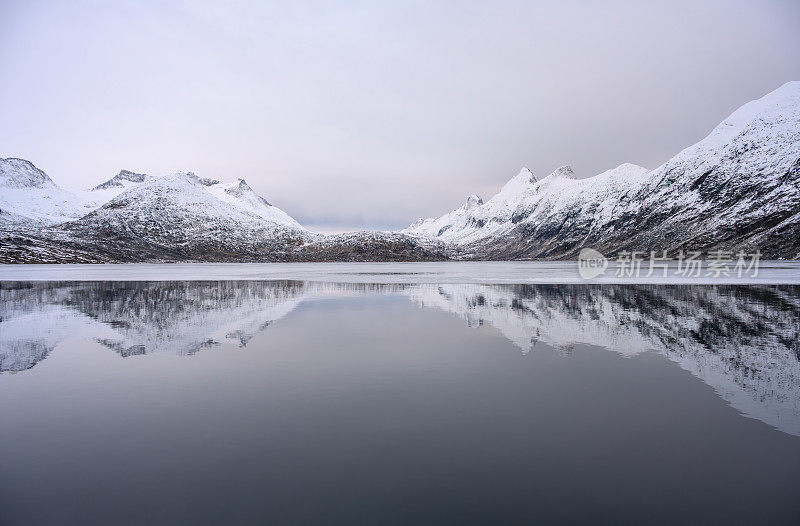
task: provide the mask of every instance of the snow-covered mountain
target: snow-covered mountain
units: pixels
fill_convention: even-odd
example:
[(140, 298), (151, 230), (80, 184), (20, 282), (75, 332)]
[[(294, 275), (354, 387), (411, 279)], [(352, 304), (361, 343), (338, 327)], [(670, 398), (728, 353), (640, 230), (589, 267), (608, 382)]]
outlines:
[(164, 177), (149, 177), (123, 188), (119, 193), (96, 210), (77, 221), (70, 223), (70, 226), (93, 222), (121, 222), (131, 229), (137, 221), (157, 221), (164, 228), (199, 228), (203, 226), (199, 221), (229, 220), (244, 224), (262, 225), (266, 223), (276, 228), (306, 230), (282, 210), (271, 205), (251, 189), (244, 180), (240, 179), (233, 183), (225, 184), (215, 180), (201, 179), (191, 172), (175, 172)]
[(26, 160), (13, 158), (4, 159), (0, 158), (0, 224), (19, 226), (52, 225), (83, 216), (91, 210), (80, 197), (56, 185), (47, 174)]
[[(459, 208), (438, 218), (419, 220), (403, 231), (407, 233), (439, 238), (444, 241), (459, 244), (468, 244), (488, 238), (501, 238), (512, 234), (526, 209), (544, 217), (565, 210), (587, 206), (587, 211), (598, 214), (602, 217), (609, 215), (613, 199), (619, 191), (641, 180), (649, 171), (645, 168), (631, 164), (625, 164), (591, 178), (577, 180), (571, 167), (564, 165), (540, 181), (526, 168), (504, 185), (498, 194), (485, 203), (476, 195), (469, 196), (465, 204)], [(586, 220), (594, 218), (587, 215)]]
[(623, 250), (701, 249), (760, 249), (769, 257), (798, 257), (800, 253), (800, 82), (790, 82), (769, 94), (740, 108), (714, 129), (705, 139), (686, 149), (653, 171), (628, 163), (590, 178), (576, 179), (570, 167), (561, 167), (540, 181), (525, 168), (486, 203), (471, 197), (466, 205), (440, 217), (417, 221), (402, 232), (449, 242), (454, 257), (466, 259), (574, 258), (582, 247), (592, 247), (608, 253)]
[[(169, 193), (174, 206), (199, 205), (202, 201), (219, 213), (221, 202), (244, 214), (255, 215), (272, 223), (294, 229), (305, 230), (297, 221), (259, 195), (242, 179), (226, 184), (216, 180), (195, 177), (191, 172), (178, 172), (159, 178), (124, 170), (105, 182), (85, 191), (73, 193), (57, 186), (48, 175), (28, 161), (20, 159), (0, 159), (0, 188), (4, 188), (0, 200), (3, 212), (31, 222), (53, 225), (79, 219), (105, 206), (121, 196), (127, 201), (140, 200), (137, 204), (137, 213), (146, 213), (153, 200), (163, 196), (165, 188), (170, 187)], [(181, 186), (180, 181), (191, 181), (191, 184)], [(118, 202), (108, 208), (119, 209)]]
[(174, 261), (309, 261), (429, 260), (445, 258), (443, 245), (437, 241), (421, 241), (403, 234), (390, 232), (357, 232), (345, 235), (325, 236), (309, 231), (286, 213), (259, 195), (241, 178), (229, 184), (208, 178), (201, 178), (190, 172), (176, 172), (159, 178), (123, 170), (99, 186), (74, 194), (58, 187), (47, 175), (26, 160), (3, 160), (0, 184), (4, 191), (0, 200), (0, 263), (33, 262), (46, 263), (71, 262)]
[(148, 178), (128, 188), (96, 210), (79, 219), (61, 224), (55, 234), (62, 240), (89, 244), (99, 253), (108, 253), (115, 258), (141, 260), (141, 256), (157, 259), (200, 259), (211, 254), (236, 255), (242, 258), (256, 258), (265, 253), (278, 257), (296, 244), (306, 242), (317, 235), (305, 229), (285, 213), (254, 193), (243, 179), (227, 186), (214, 180), (202, 179), (190, 172), (176, 172), (166, 176)]

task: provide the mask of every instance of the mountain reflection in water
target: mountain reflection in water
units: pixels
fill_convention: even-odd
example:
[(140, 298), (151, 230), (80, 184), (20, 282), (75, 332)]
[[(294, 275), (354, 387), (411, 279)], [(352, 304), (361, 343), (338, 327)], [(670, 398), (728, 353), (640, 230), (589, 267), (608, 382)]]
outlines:
[(375, 294), (404, 295), (421, 307), (440, 309), (464, 319), (469, 326), (492, 325), (524, 353), (536, 352), (538, 345), (552, 346), (567, 356), (575, 344), (599, 346), (628, 357), (648, 351), (658, 352), (712, 387), (716, 393), (741, 413), (794, 435), (800, 435), (800, 286), (531, 285), (388, 285), (243, 281), (193, 282), (75, 282), (3, 283), (0, 292), (0, 371), (13, 373), (28, 370), (47, 357), (62, 339), (86, 334), (122, 357), (160, 352), (188, 355), (228, 342), (243, 347), (255, 335), (308, 300)]

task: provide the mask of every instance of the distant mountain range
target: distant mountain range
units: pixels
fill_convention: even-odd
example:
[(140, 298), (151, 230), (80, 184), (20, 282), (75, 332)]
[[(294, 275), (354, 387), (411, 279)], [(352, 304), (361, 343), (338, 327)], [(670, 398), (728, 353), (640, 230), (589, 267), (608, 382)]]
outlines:
[(242, 178), (230, 184), (199, 177), (190, 172), (176, 172), (159, 178), (125, 171), (89, 190), (73, 194), (59, 187), (43, 172), (28, 161), (19, 159), (0, 159), (0, 259), (4, 263), (31, 262), (239, 261), (436, 260), (447, 259), (443, 242), (420, 240), (404, 234), (389, 232), (366, 232), (328, 236), (309, 231), (287, 214), (254, 192)]
[(74, 194), (61, 188), (28, 160), (0, 158), (0, 262), (275, 261), (419, 261), (428, 260), (575, 259), (581, 248), (592, 247), (610, 255), (621, 250), (761, 250), (764, 258), (800, 258), (800, 82), (790, 82), (760, 99), (742, 106), (713, 130), (710, 135), (652, 171), (629, 163), (582, 180), (566, 165), (540, 180), (525, 168), (487, 202), (472, 194), (459, 208), (440, 217), (420, 220), (399, 232), (364, 232), (327, 236), (312, 232), (253, 191), (242, 178), (226, 184), (182, 171), (158, 178), (125, 170), (92, 189)]

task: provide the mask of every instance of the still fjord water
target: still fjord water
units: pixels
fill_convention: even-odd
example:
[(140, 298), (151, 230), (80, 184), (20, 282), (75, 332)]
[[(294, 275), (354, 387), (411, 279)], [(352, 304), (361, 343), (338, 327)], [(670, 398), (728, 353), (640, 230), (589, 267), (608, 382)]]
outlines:
[(73, 282), (3, 283), (0, 293), (0, 524), (347, 523), (501, 523), (617, 521), (621, 522), (794, 523), (800, 511), (796, 488), (800, 487), (800, 286), (727, 286), (351, 284), (300, 282), (202, 281), (198, 282)]

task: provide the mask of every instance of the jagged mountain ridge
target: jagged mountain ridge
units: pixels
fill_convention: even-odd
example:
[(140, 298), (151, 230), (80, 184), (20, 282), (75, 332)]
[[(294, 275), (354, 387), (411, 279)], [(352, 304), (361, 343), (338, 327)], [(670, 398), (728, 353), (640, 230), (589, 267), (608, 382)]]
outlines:
[(219, 183), (206, 184), (192, 173), (178, 172), (164, 177), (148, 179), (123, 192), (96, 210), (77, 220), (60, 225), (59, 230), (73, 239), (91, 239), (104, 245), (119, 244), (127, 249), (175, 251), (179, 254), (215, 250), (233, 254), (256, 250), (265, 245), (281, 245), (275, 249), (302, 241), (311, 235), (280, 210), (267, 219), (270, 206), (264, 202), (259, 211), (250, 200), (240, 204), (237, 196), (226, 193)]
[[(6, 192), (0, 199), (3, 208), (25, 218), (38, 221), (51, 226), (80, 219), (93, 212), (108, 205), (112, 208), (119, 208), (119, 202), (112, 204), (116, 199), (139, 200), (142, 204), (137, 211), (142, 215), (153, 199), (160, 200), (160, 190), (181, 180), (191, 179), (194, 184), (184, 186), (183, 191), (171, 192), (177, 206), (185, 205), (187, 200), (197, 199), (196, 190), (205, 190), (214, 199), (202, 199), (206, 205), (219, 209), (216, 199), (243, 211), (255, 215), (279, 225), (300, 230), (305, 229), (286, 213), (270, 204), (267, 200), (255, 193), (242, 178), (227, 184), (215, 180), (198, 178), (192, 172), (175, 172), (163, 177), (155, 177), (124, 170), (108, 180), (90, 189), (74, 194), (57, 186), (48, 175), (28, 161), (21, 159), (0, 159), (0, 188), (22, 190), (16, 194), (34, 191), (46, 191), (48, 195), (34, 195), (30, 198)], [(53, 212), (45, 216), (39, 209), (49, 202)]]
[(134, 184), (144, 182), (149, 176), (145, 174), (136, 173), (126, 170), (121, 170), (119, 173), (107, 181), (98, 185), (90, 190), (93, 191), (97, 191), (112, 188), (126, 188), (130, 183)]
[(79, 193), (79, 195), (93, 210), (98, 208), (125, 191), (137, 185), (150, 179), (150, 175), (137, 173), (122, 169), (119, 173), (108, 180), (92, 188)]
[(593, 247), (609, 254), (621, 250), (710, 249), (760, 249), (769, 257), (799, 258), (800, 254), (800, 82), (791, 82), (759, 99), (744, 105), (715, 128), (705, 139), (690, 147), (652, 171), (628, 163), (590, 178), (576, 180), (570, 167), (562, 167), (540, 181), (526, 169), (507, 183), (495, 197), (469, 210), (461, 208), (440, 217), (417, 221), (402, 232), (449, 242), (453, 257), (464, 259), (574, 259), (582, 247)]
[(406, 229), (406, 233), (438, 238), (457, 245), (467, 245), (491, 238), (500, 238), (512, 234), (523, 213), (524, 207), (539, 207), (543, 215), (552, 213), (559, 209), (581, 206), (590, 203), (598, 203), (598, 212), (607, 214), (613, 193), (642, 178), (648, 173), (648, 169), (632, 164), (625, 164), (588, 179), (577, 179), (571, 167), (564, 165), (540, 181), (525, 167), (518, 174), (503, 186), (500, 192), (484, 203), (479, 196), (473, 195), (467, 198), (465, 205), (441, 217), (419, 220)]

